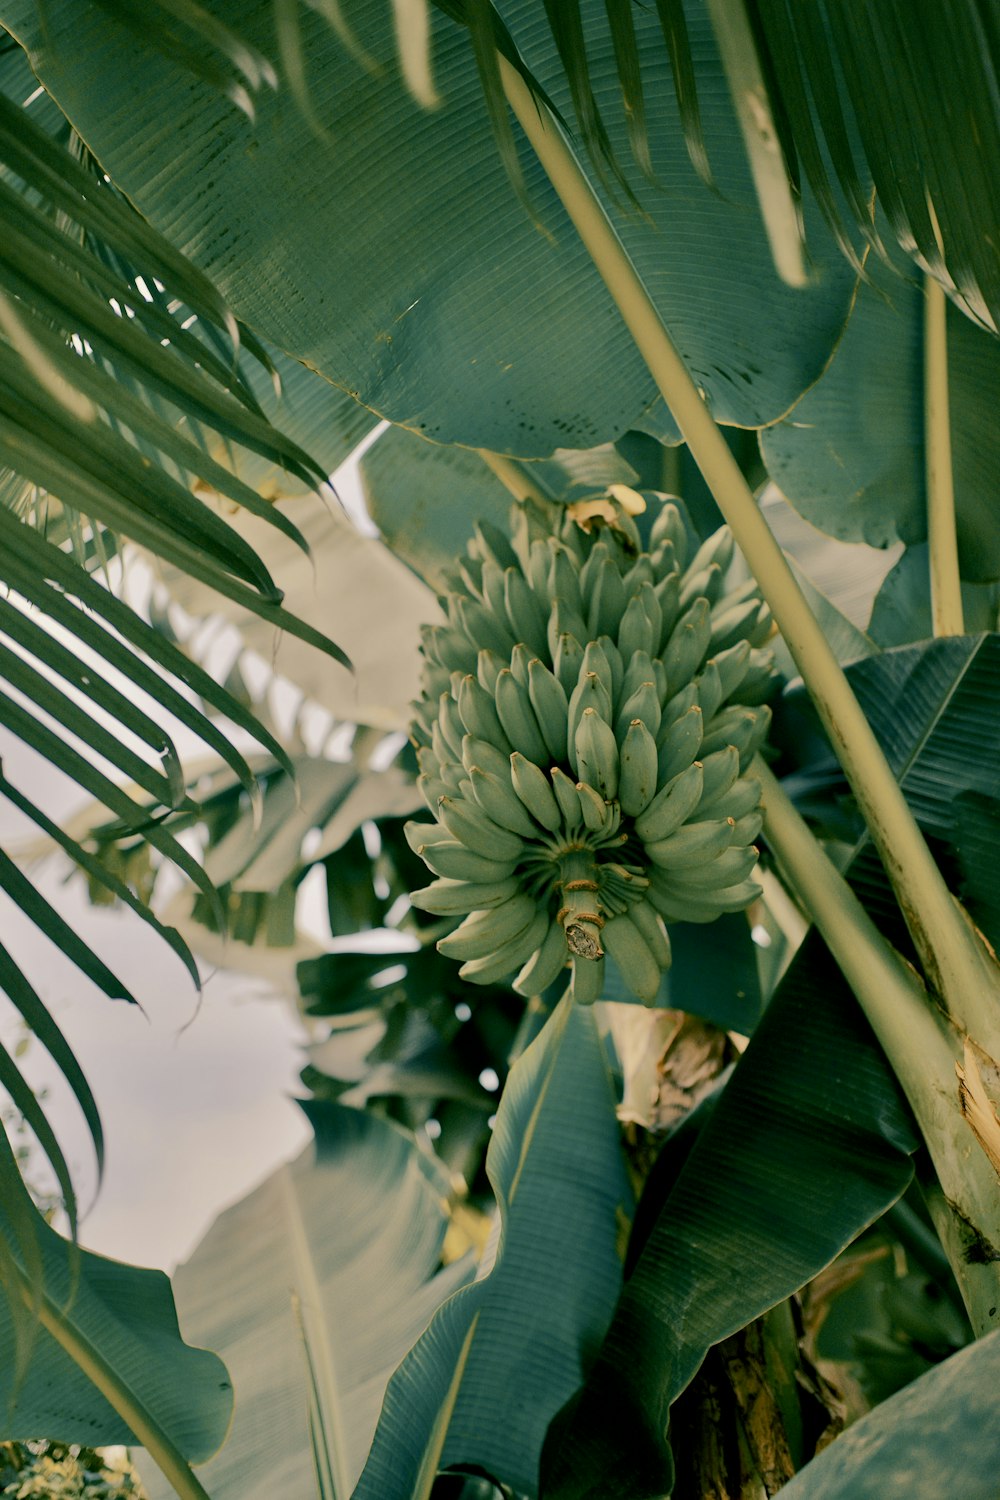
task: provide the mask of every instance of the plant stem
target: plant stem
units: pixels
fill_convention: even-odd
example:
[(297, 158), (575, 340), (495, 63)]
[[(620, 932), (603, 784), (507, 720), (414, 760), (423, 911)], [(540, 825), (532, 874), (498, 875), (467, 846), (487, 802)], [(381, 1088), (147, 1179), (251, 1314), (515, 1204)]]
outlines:
[(932, 1009), (919, 979), (881, 935), (850, 887), (832, 864), (768, 768), (758, 757), (750, 770), (763, 786), (764, 834), (859, 1001), (898, 1078), (917, 1119), (936, 1170), (942, 1192), (929, 1203), (978, 1336), (1000, 1326), (1000, 1260), (990, 1260), (990, 1254), (1000, 1254), (1000, 1188), (996, 1174), (962, 1114), (955, 1072), (959, 1052), (947, 1022)]
[(934, 277), (927, 275), (924, 282), (924, 410), (925, 460), (932, 621), (934, 636), (963, 634), (964, 625), (956, 530), (950, 424), (946, 315), (947, 299), (943, 288)]
[(24, 1272), (15, 1264), (10, 1268), (18, 1280), (20, 1293), (27, 1306), (37, 1315), (42, 1325), (75, 1364), (131, 1429), (140, 1445), (145, 1447), (181, 1500), (211, 1500), (185, 1458), (154, 1416), (66, 1313), (44, 1289), (38, 1297)]
[(527, 476), (522, 465), (515, 460), (487, 449), (478, 449), (479, 455), (491, 470), (517, 501), (532, 499), (544, 505), (551, 504), (550, 499), (533, 480)]
[(981, 948), (949, 892), (876, 739), (714, 419), (685, 366), (634, 265), (556, 121), (530, 91), (517, 71), (501, 56), (500, 65), (507, 98), (623, 318), (764, 595), (826, 727), (893, 884), (931, 984), (959, 1025), (976, 1030), (984, 1047), (997, 1032), (1000, 1009), (1000, 973)]

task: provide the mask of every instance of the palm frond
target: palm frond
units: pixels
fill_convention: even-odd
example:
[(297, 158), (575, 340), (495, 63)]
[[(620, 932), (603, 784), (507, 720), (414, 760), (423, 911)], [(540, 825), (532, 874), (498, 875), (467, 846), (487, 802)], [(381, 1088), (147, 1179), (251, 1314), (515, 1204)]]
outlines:
[[(288, 476), (289, 487), (322, 488), (327, 471), (263, 414), (260, 376), (246, 371), (249, 360), (269, 383), (276, 372), (267, 352), (233, 317), (213, 285), (129, 206), (79, 145), (46, 95), (39, 100), (23, 56), (3, 55), (0, 79), (0, 207), (6, 226), (0, 249), (0, 478), (0, 725), (108, 810), (119, 830), (179, 868), (223, 923), (216, 887), (176, 832), (198, 815), (165, 716), (170, 715), (220, 756), (255, 807), (262, 799), (255, 775), (218, 717), (248, 733), (288, 772), (293, 767), (280, 742), (249, 708), (115, 593), (106, 575), (121, 538), (137, 542), (161, 560), (345, 664), (342, 650), (288, 611), (262, 557), (203, 494), (243, 508), (308, 552), (299, 529), (239, 474), (268, 466)], [(107, 894), (124, 902), (170, 945), (197, 984), (197, 966), (183, 938), (156, 918), (128, 868), (112, 869), (86, 843), (66, 833), (0, 769), (0, 795), (51, 839)], [(0, 851), (0, 889), (106, 996), (134, 1003), (136, 997), (76, 933), (12, 857)], [(0, 986), (59, 1067), (84, 1114), (100, 1169), (104, 1146), (96, 1103), (69, 1046), (16, 957), (0, 947)], [(0, 1053), (0, 1080), (52, 1165), (75, 1234), (77, 1209), (65, 1156), (14, 1057)], [(216, 40), (230, 47), (230, 63), (264, 81), (267, 71), (217, 29)], [(203, 14), (184, 0), (160, 8), (187, 26)]]

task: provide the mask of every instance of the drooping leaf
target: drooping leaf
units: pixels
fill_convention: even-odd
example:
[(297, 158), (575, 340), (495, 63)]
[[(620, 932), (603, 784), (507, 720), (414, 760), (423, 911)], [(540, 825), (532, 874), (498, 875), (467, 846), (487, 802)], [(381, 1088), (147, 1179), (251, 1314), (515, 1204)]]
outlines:
[[(214, 1500), (262, 1500), (273, 1495), (276, 1474), (290, 1495), (325, 1494), (333, 1500), (347, 1500), (366, 1457), (388, 1377), (443, 1300), (468, 1280), (472, 1267), (460, 1261), (438, 1272), (447, 1221), (448, 1180), (444, 1170), (405, 1133), (383, 1119), (335, 1104), (312, 1101), (305, 1105), (316, 1141), (218, 1219), (174, 1279), (177, 1302), (189, 1335), (219, 1351), (228, 1363), (236, 1397), (236, 1417), (228, 1442), (204, 1471), (203, 1482)], [(311, 1446), (325, 1459), (326, 1490), (316, 1483)], [(169, 1493), (154, 1473), (143, 1473), (152, 1500)]]
[[(335, 145), (322, 148), (280, 94), (261, 99), (257, 128), (102, 14), (49, 6), (44, 38), (30, 7), (12, 0), (3, 18), (29, 48), (36, 67), (108, 171), (149, 217), (194, 253), (254, 330), (358, 395), (367, 406), (430, 437), (526, 455), (610, 440), (634, 422), (654, 398), (651, 382), (536, 164), (525, 162), (525, 185), (552, 238), (541, 237), (512, 192), (496, 153), (464, 30), (443, 19), (435, 26), (436, 75), (444, 106), (422, 113), (394, 76), (395, 40), (386, 8), (358, 12), (358, 38), (384, 67), (378, 75), (363, 72), (313, 14), (302, 16), (304, 46), (325, 90), (315, 107)], [(616, 223), (690, 366), (721, 420), (752, 424), (776, 419), (820, 373), (848, 310), (853, 277), (834, 246), (815, 236), (816, 283), (798, 294), (780, 283), (758, 232), (753, 191), (702, 11), (688, 17), (704, 130), (720, 193), (706, 194), (686, 156), (672, 85), (647, 67), (644, 95), (654, 171), (663, 188), (643, 200), (647, 217), (616, 213)], [(565, 114), (570, 98), (541, 8), (524, 3), (504, 16), (529, 68)], [(617, 71), (603, 4), (588, 0), (590, 85), (614, 146), (625, 142)], [(664, 45), (657, 16), (639, 9), (634, 18), (640, 59), (659, 59)], [(270, 5), (238, 6), (240, 29), (252, 41), (270, 26)], [(147, 100), (173, 118), (167, 173)], [(393, 232), (372, 238), (368, 202), (392, 202)], [(253, 206), (265, 191), (283, 231), (275, 238)], [(196, 195), (186, 185), (209, 153), (213, 160)], [(639, 168), (622, 168), (643, 197)], [(337, 169), (314, 169), (319, 150)], [(98, 57), (116, 58), (106, 78)]]
[[(75, 1248), (52, 1229), (34, 1207), (15, 1171), (4, 1176), (4, 1198), (0, 1216), (5, 1251), (0, 1261), (0, 1278), (8, 1295), (0, 1299), (0, 1397), (6, 1413), (5, 1429), (12, 1437), (31, 1438), (44, 1436), (91, 1446), (136, 1442), (138, 1423), (148, 1422), (190, 1462), (200, 1462), (214, 1452), (225, 1436), (232, 1409), (232, 1391), (225, 1367), (216, 1355), (182, 1342), (168, 1279), (160, 1272), (130, 1266)], [(14, 1357), (15, 1327), (10, 1303), (34, 1295), (41, 1310), (41, 1326), (36, 1328), (27, 1368), (19, 1382)], [(13, 1227), (18, 1216), (27, 1216), (40, 1258), (40, 1280), (34, 1280)], [(5, 1140), (0, 1151), (10, 1156)]]
[(579, 1380), (594, 1340), (600, 1337), (620, 1281), (615, 1221), (630, 1208), (606, 1064), (591, 1014), (564, 1002), (512, 1071), (499, 1108), (487, 1164), (500, 1206), (501, 1229), (490, 1271), (442, 1307), (391, 1380), (371, 1453), (354, 1500), (427, 1500), (437, 1469), (462, 1465), (490, 1475), (523, 1495), (537, 1495), (539, 1453), (549, 1417)]
[[(916, 646), (887, 651), (849, 669), (850, 681), (949, 883), (995, 946), (1000, 940), (995, 911), (995, 881), (992, 861), (963, 857), (977, 820), (988, 830), (996, 826), (989, 811), (1000, 807), (1000, 763), (995, 753), (1000, 697), (1000, 634), (944, 638)], [(866, 843), (852, 863), (851, 880), (867, 910), (902, 951), (907, 951), (908, 937), (886, 877), (870, 843)]]
[[(927, 536), (924, 460), (923, 373), (923, 293), (919, 284), (896, 276), (869, 257), (870, 284), (860, 285), (855, 311), (824, 375), (783, 421), (761, 433), (761, 449), (769, 474), (786, 497), (812, 525), (845, 541), (865, 541), (875, 546), (922, 542)], [(1000, 443), (994, 419), (994, 394), (1000, 381), (1000, 344), (948, 305), (948, 371), (957, 523), (963, 575), (976, 581), (1000, 576), (1000, 559), (995, 520)]]
[[(694, 1375), (707, 1349), (801, 1287), (893, 1202), (908, 1184), (916, 1141), (894, 1079), (867, 1025), (819, 939), (812, 936), (800, 951), (662, 1203), (639, 1204), (648, 1229), (599, 1356), (579, 1398), (560, 1413), (547, 1438), (543, 1466), (545, 1500), (655, 1500), (670, 1489), (672, 1469), (667, 1433), (670, 1406)], [(657, 1193), (655, 1172), (647, 1191)]]
[[(883, 647), (901, 646), (930, 639), (933, 635), (931, 601), (929, 549), (926, 543), (909, 546), (887, 575), (873, 605), (870, 627), (871, 636)], [(995, 630), (1000, 620), (1000, 582), (974, 583), (963, 580), (961, 586), (964, 628), (968, 633)]]
[(993, 1500), (1000, 1461), (1000, 1441), (995, 1420), (995, 1394), (1000, 1376), (1000, 1329), (968, 1346), (888, 1399), (842, 1434), (787, 1484), (782, 1492), (790, 1500), (881, 1500), (897, 1494), (911, 1500), (935, 1500), (944, 1493), (962, 1494), (964, 1500)]

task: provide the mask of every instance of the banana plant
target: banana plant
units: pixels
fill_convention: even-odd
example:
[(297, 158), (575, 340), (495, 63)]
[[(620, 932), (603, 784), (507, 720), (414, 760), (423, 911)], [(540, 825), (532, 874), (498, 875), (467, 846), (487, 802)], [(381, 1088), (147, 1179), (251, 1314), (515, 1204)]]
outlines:
[[(430, 815), (410, 838), (437, 878), (416, 900), (457, 928), (439, 939), (470, 980), (515, 984), (529, 1002), (572, 961), (572, 987), (507, 1081), (487, 1165), (499, 1205), (498, 1238), (476, 1283), (443, 1305), (391, 1380), (359, 1493), (431, 1495), (440, 1474), (525, 1495), (661, 1494), (683, 1475), (666, 1441), (671, 1412), (710, 1348), (764, 1317), (761, 1348), (798, 1348), (794, 1308), (772, 1315), (904, 1193), (915, 1154), (925, 1208), (911, 1243), (941, 1246), (978, 1343), (944, 1365), (960, 1394), (990, 1362), (997, 1305), (998, 979), (994, 958), (955, 894), (989, 934), (991, 899), (977, 875), (995, 832), (998, 791), (989, 766), (948, 755), (948, 718), (988, 737), (992, 646), (963, 636), (970, 596), (991, 628), (997, 562), (989, 411), (996, 379), (995, 193), (983, 167), (997, 134), (995, 37), (973, 0), (913, 10), (706, 3), (656, 6), (442, 4), (335, 8), (158, 6), (142, 27), (135, 6), (9, 3), (0, 16), (109, 182), (220, 291), (260, 347), (275, 346), (373, 413), (484, 466), (462, 520), (414, 465), (382, 483), (386, 536), (446, 599), (425, 637), (423, 695), (412, 721)], [(846, 978), (814, 980), (844, 1029), (854, 993), (870, 1026), (857, 1050), (823, 1030), (820, 1007), (791, 1004), (819, 940), (766, 986), (771, 1005), (709, 1115), (686, 1127), (689, 1155), (638, 1209), (617, 1309), (606, 1263), (596, 1323), (569, 1320), (578, 1343), (552, 1356), (549, 1382), (521, 1362), (530, 1287), (551, 1201), (520, 1220), (540, 1181), (584, 1189), (584, 1168), (553, 1124), (571, 1076), (561, 1050), (584, 1040), (604, 1068), (617, 1059), (578, 1006), (622, 987), (662, 1007), (670, 924), (711, 917), (731, 891), (796, 943), (806, 912)], [(872, 619), (879, 639), (919, 640), (925, 617), (940, 641), (917, 656), (881, 654), (821, 603), (783, 558), (754, 492), (767, 476), (831, 534), (906, 547)], [(51, 232), (24, 209), (13, 246), (10, 386), (65, 352), (50, 323), (90, 344), (107, 325), (89, 296), (41, 290), (27, 245), (52, 246)], [(908, 1411), (922, 1411), (919, 1383), (873, 1416), (903, 1435), (875, 1462), (847, 1436), (840, 1461), (813, 1460), (792, 1401), (782, 1417), (800, 1494), (824, 1494), (824, 1463), (861, 1495), (905, 1473)], [(818, 715), (794, 717), (793, 692), (775, 700), (776, 745), (806, 722), (845, 773), (752, 758), (768, 727), (760, 682), (738, 697), (774, 620), (786, 675), (800, 674)], [(765, 1109), (757, 1078), (778, 1079), (790, 1146), (773, 1150), (804, 1173), (733, 1220), (732, 1144)], [(770, 1065), (775, 1040), (840, 1056), (861, 1097), (831, 1102), (830, 1158), (804, 1150), (821, 1109), (813, 1087), (795, 1114), (796, 1060)], [(118, 503), (54, 465), (50, 452), (85, 422), (48, 380), (31, 459), (67, 505)], [(781, 785), (788, 770), (816, 788), (834, 789), (836, 821), (866, 838), (844, 879)], [(487, 522), (457, 568), (485, 489), (496, 506), (500, 485), (519, 502), (515, 545)], [(592, 490), (570, 494), (559, 451), (595, 449)], [(706, 1240), (700, 1173), (726, 1181)], [(608, 1145), (602, 1189), (627, 1216), (615, 1155)], [(763, 904), (748, 881), (761, 831), (768, 851)], [(551, 1295), (541, 1317), (587, 1280), (578, 1268)], [(816, 1181), (837, 1185), (825, 1212), (807, 1199)], [(110, 474), (85, 430), (88, 476)], [(391, 234), (369, 212), (380, 198), (393, 209)], [(167, 436), (147, 423), (145, 442), (166, 455)], [(758, 1258), (775, 1274), (759, 1283), (744, 1270)], [(960, 1396), (942, 1406), (958, 1439)], [(759, 455), (732, 430), (759, 429)], [(670, 1301), (691, 1274), (684, 1314)], [(63, 279), (79, 265), (61, 246)], [(970, 1494), (990, 1482), (969, 1467)]]

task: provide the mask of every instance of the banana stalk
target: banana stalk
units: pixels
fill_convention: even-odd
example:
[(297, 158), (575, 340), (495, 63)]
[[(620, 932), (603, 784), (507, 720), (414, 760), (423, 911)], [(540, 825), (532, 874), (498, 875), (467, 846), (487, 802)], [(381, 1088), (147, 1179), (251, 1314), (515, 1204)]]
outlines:
[(751, 770), (762, 786), (766, 837), (786, 876), (811, 916), (860, 1003), (910, 1102), (931, 1156), (941, 1189), (930, 1197), (929, 1205), (974, 1327), (979, 1336), (1000, 1326), (1000, 1186), (996, 1169), (965, 1116), (956, 1071), (963, 1059), (960, 1040), (946, 1018), (929, 1002), (921, 981), (884, 939), (845, 880), (834, 867), (770, 771), (758, 757)]

